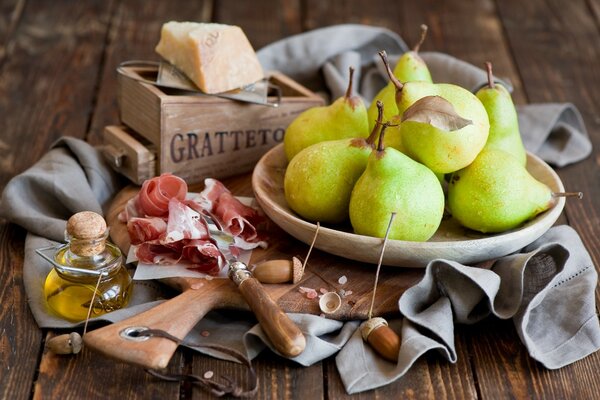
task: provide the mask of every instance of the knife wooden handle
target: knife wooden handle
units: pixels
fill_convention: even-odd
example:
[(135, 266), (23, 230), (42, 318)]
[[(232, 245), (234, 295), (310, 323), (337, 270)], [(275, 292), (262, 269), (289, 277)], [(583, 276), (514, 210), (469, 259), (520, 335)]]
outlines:
[(304, 350), (306, 343), (305, 337), (300, 330), (271, 298), (258, 280), (252, 277), (248, 277), (239, 283), (238, 287), (244, 298), (254, 313), (266, 335), (268, 336), (276, 350), (286, 357), (294, 357), (300, 354)]

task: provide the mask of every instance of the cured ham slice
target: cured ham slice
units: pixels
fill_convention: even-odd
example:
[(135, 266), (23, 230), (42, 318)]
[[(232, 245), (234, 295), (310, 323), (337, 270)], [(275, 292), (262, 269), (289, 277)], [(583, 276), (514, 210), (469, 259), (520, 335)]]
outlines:
[(169, 210), (169, 202), (172, 197), (184, 202), (188, 190), (186, 182), (182, 179), (172, 174), (165, 173), (157, 177), (147, 180), (143, 183), (139, 193), (129, 200), (123, 212), (119, 214), (119, 220), (125, 222), (134, 217), (167, 217)]
[(182, 256), (193, 264), (190, 268), (195, 270), (213, 275), (217, 275), (220, 270), (221, 265), (220, 260), (224, 259), (223, 255), (214, 242), (210, 240), (188, 240), (183, 247)]
[(168, 211), (168, 221), (166, 229), (166, 235), (164, 239), (165, 243), (175, 242), (184, 239), (209, 239), (210, 237), (207, 223), (205, 221), (198, 212), (189, 207), (183, 202), (173, 197), (169, 202)]
[(256, 228), (264, 219), (254, 208), (244, 205), (236, 198), (231, 193), (222, 183), (214, 179), (205, 179), (205, 188), (200, 194), (199, 199), (199, 203), (215, 217), (222, 226), (223, 230), (230, 233), (235, 237), (241, 239), (239, 244), (248, 243), (256, 243), (261, 241)]
[(152, 241), (141, 243), (136, 249), (135, 254), (138, 260), (144, 263), (150, 264), (167, 265), (177, 264), (181, 259), (182, 243), (162, 244), (157, 240)]
[(143, 243), (137, 246), (135, 254), (139, 261), (150, 264), (165, 265), (172, 265), (181, 262), (188, 264), (188, 268), (194, 270), (212, 275), (218, 275), (222, 265), (220, 261), (224, 259), (224, 256), (212, 240), (203, 240), (199, 239), (189, 240), (185, 239), (177, 242), (164, 244), (157, 240)]
[(148, 218), (133, 217), (127, 223), (127, 228), (129, 235), (131, 244), (136, 245), (140, 244), (144, 242), (157, 240), (167, 232), (167, 223), (161, 218), (156, 217)]

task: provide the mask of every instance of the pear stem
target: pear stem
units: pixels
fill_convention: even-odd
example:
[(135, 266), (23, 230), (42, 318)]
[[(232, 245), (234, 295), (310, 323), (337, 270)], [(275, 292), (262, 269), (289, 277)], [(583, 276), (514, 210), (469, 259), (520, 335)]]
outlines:
[(552, 193), (552, 197), (577, 197), (578, 199), (582, 199), (583, 197), (583, 192), (555, 192), (557, 193)]
[(345, 92), (345, 97), (349, 99), (352, 95), (353, 87), (353, 81), (354, 69), (353, 67), (349, 67), (349, 81), (346, 93)]
[(373, 128), (369, 136), (366, 140), (366, 141), (372, 148), (374, 144), (377, 137), (377, 133), (379, 128), (382, 124), (384, 105), (380, 100), (377, 100), (376, 105), (378, 110), (378, 114), (377, 119)]
[(385, 130), (392, 125), (388, 122), (387, 122), (382, 125), (381, 131), (379, 135), (379, 140), (377, 150), (378, 152), (382, 152), (385, 148), (384, 144), (384, 140)]
[(378, 53), (382, 60), (386, 68), (387, 73), (390, 80), (394, 85), (396, 89), (397, 94), (401, 92), (404, 85), (403, 85), (393, 73), (389, 64), (385, 50), (383, 50)]
[(375, 281), (374, 285), (372, 298), (370, 308), (368, 314), (368, 319), (371, 319), (375, 300), (375, 296), (378, 283), (379, 276), (384, 254), (386, 245), (388, 241), (389, 235), (394, 218), (396, 216), (396, 212), (391, 212), (390, 219), (387, 227), (379, 257), (378, 264), (376, 271)]
[(489, 88), (493, 89), (495, 88), (494, 77), (493, 79), (492, 63), (488, 61), (485, 62), (486, 72), (487, 70), (488, 84)]
[(423, 43), (424, 42), (427, 35), (428, 27), (426, 24), (421, 24), (420, 29), (421, 27), (421, 35), (419, 40), (413, 49), (413, 52), (418, 53), (420, 49), (420, 47)]

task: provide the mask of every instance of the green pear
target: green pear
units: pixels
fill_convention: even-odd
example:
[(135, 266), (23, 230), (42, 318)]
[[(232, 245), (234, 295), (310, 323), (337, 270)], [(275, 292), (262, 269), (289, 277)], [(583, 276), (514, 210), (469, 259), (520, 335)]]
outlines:
[(378, 102), (379, 113), (376, 125), (368, 138), (342, 139), (317, 143), (302, 150), (292, 159), (287, 168), (284, 179), (284, 192), (286, 200), (290, 208), (306, 220), (334, 223), (339, 223), (348, 219), (348, 211), (351, 192), (357, 180), (365, 170), (368, 158), (374, 146), (378, 133), (383, 113), (383, 104)]
[[(435, 84), (427, 82), (415, 81), (401, 83), (392, 73), (384, 51), (380, 53), (396, 91), (396, 101), (399, 112), (402, 116), (402, 122), (400, 127), (402, 144), (407, 155), (426, 166), (436, 173), (443, 174), (458, 170), (470, 164), (485, 145), (489, 132), (489, 120), (485, 109), (477, 97), (467, 90), (459, 86), (451, 84)], [(427, 109), (426, 104), (442, 105), (442, 109)], [(414, 104), (427, 96), (434, 102), (424, 102), (419, 105)], [(439, 123), (430, 123), (434, 120)]]
[[(427, 31), (427, 25), (421, 24), (421, 36), (419, 42), (414, 46), (413, 50), (403, 54), (398, 61), (394, 69), (393, 73), (401, 82), (416, 81), (423, 81), (432, 83), (431, 73), (423, 60), (419, 55), (419, 50), (426, 37)], [(398, 109), (395, 100), (395, 85), (390, 81), (375, 97), (368, 110), (368, 117), (370, 130), (375, 124), (375, 119), (377, 112), (376, 101), (379, 100), (383, 102), (385, 109), (384, 116), (384, 120), (388, 121), (394, 116), (398, 114)], [(396, 147), (390, 142), (388, 146)], [(389, 137), (391, 132), (387, 132)]]
[(390, 230), (389, 239), (413, 241), (426, 241), (435, 233), (441, 221), (444, 210), (444, 194), (439, 181), (431, 170), (395, 149), (384, 146), (384, 136), (388, 123), (385, 123), (381, 130), (378, 147), (370, 154), (366, 168), (354, 187), (351, 195), (349, 208), (350, 220), (355, 233), (375, 237), (384, 237), (392, 211), (397, 213)]
[(489, 118), (490, 126), (489, 136), (486, 143), (485, 148), (494, 148), (502, 150), (516, 157), (524, 167), (527, 158), (525, 149), (523, 145), (519, 129), (517, 113), (510, 94), (504, 86), (494, 83), (491, 63), (486, 61), (486, 67), (488, 75), (488, 86), (479, 90), (476, 95), (486, 109)]
[(501, 150), (492, 148), (485, 148), (469, 166), (454, 173), (449, 183), (448, 192), (448, 206), (453, 216), (465, 227), (485, 233), (502, 232), (516, 227), (551, 207), (554, 203), (554, 195), (549, 187), (533, 178), (520, 161), (511, 155)]
[(345, 95), (328, 106), (310, 108), (302, 113), (287, 127), (284, 139), (284, 148), (288, 161), (292, 160), (301, 150), (313, 144), (330, 140), (361, 137), (366, 138), (369, 134), (369, 127), (366, 108), (360, 97), (352, 95), (352, 86), (354, 69), (350, 68), (349, 84)]

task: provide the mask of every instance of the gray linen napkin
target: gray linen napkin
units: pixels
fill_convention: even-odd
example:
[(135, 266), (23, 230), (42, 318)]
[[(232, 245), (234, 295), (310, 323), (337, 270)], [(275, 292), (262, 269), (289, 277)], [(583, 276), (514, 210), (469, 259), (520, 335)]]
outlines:
[[(536, 266), (541, 261), (530, 261), (534, 256), (516, 254), (497, 261), (492, 271), (463, 266), (449, 261), (437, 260), (429, 265), (425, 279), (402, 297), (399, 308), (407, 316), (402, 325), (403, 342), (397, 366), (381, 359), (363, 342), (357, 330), (358, 322), (342, 323), (308, 315), (291, 314), (307, 337), (307, 350), (295, 360), (303, 365), (309, 365), (333, 354), (343, 347), (336, 360), (347, 391), (353, 393), (383, 385), (400, 377), (421, 354), (436, 348), (451, 361), (456, 359), (453, 343), (453, 310), (458, 310), (456, 322), (472, 323), (484, 316), (474, 317), (468, 310), (483, 311), (475, 304), (489, 304), (487, 313), (514, 320), (520, 335), (532, 356), (551, 368), (575, 361), (598, 348), (598, 320), (590, 312), (594, 307), (595, 270), (576, 233), (566, 226), (550, 231), (524, 251), (545, 254), (557, 261), (547, 263), (551, 271)], [(46, 239), (61, 240), (67, 218), (73, 213), (84, 209), (101, 211), (119, 187), (117, 179), (95, 150), (81, 141), (65, 137), (38, 164), (9, 182), (0, 201), (0, 213), (11, 221), (21, 225), (30, 231), (26, 243), (24, 269), (25, 287), (35, 319), (41, 327), (65, 327), (73, 325), (51, 317), (47, 312), (41, 294), (43, 280), (49, 268), (32, 251), (47, 243)], [(334, 94), (344, 89), (348, 63), (359, 63), (362, 68), (360, 93), (369, 100), (385, 82), (377, 68), (375, 54), (378, 49), (385, 49), (396, 56), (407, 49), (399, 36), (385, 29), (354, 25), (344, 25), (314, 31), (292, 37), (266, 47), (258, 52), (265, 69), (278, 69), (316, 90), (323, 90), (326, 83)], [(549, 126), (547, 117), (529, 118), (531, 127), (522, 130), (527, 148), (549, 153), (548, 161), (569, 163), (581, 159), (589, 153), (589, 141), (576, 111), (567, 111), (566, 121), (552, 112), (559, 121)], [(204, 318), (187, 338), (207, 344), (219, 344), (245, 351), (253, 357), (269, 344), (249, 313), (214, 312)], [(477, 88), (484, 80), (481, 70), (454, 58), (437, 53), (423, 54), (436, 81), (454, 82), (470, 88)], [(145, 282), (143, 287), (136, 286), (137, 297), (127, 309), (106, 315), (103, 320), (116, 321), (154, 305), (151, 301), (165, 296), (159, 285), (149, 285)], [(555, 126), (559, 126), (560, 138), (573, 137), (566, 153), (546, 140)], [(437, 334), (424, 335), (420, 326), (432, 327)], [(580, 273), (573, 275), (573, 267), (590, 266)], [(399, 331), (401, 321), (392, 321), (390, 325)], [(525, 139), (533, 129), (538, 129), (532, 139)], [(205, 330), (214, 333), (206, 338), (199, 333)], [(544, 317), (548, 309), (553, 310), (551, 319)], [(581, 330), (573, 330), (579, 321), (583, 326)], [(574, 284), (577, 290), (562, 292)], [(537, 324), (545, 329), (530, 329)], [(540, 332), (554, 332), (546, 337)], [(228, 358), (215, 352), (217, 357)]]
[(401, 330), (402, 340), (398, 363), (394, 365), (378, 357), (370, 347), (364, 345), (358, 331), (337, 356), (336, 362), (346, 389), (351, 394), (384, 385), (402, 376), (423, 353), (434, 349), (453, 364), (457, 359), (454, 343), (454, 323), (473, 324), (492, 314), (503, 319), (512, 318), (519, 335), (532, 357), (551, 369), (559, 368), (585, 357), (600, 348), (600, 328), (596, 313), (594, 292), (597, 282), (597, 274), (591, 259), (576, 232), (568, 226), (558, 226), (551, 229), (539, 239), (524, 249), (522, 253), (507, 256), (496, 261), (490, 270), (466, 266), (447, 260), (434, 260), (428, 265), (422, 281), (406, 291), (399, 301), (400, 311), (405, 318)]

